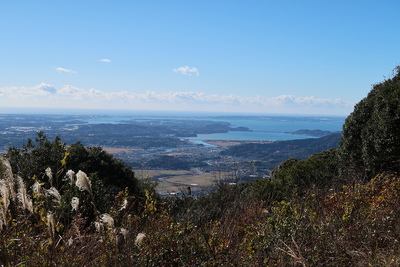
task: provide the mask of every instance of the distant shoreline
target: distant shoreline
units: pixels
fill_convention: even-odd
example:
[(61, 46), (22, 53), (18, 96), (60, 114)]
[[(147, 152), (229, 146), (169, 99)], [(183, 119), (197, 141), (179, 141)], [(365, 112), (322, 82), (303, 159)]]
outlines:
[(254, 140), (203, 140), (203, 142), (209, 144), (221, 147), (226, 147), (230, 146), (239, 145), (245, 143), (270, 143), (275, 141), (266, 141), (258, 140), (260, 141)]

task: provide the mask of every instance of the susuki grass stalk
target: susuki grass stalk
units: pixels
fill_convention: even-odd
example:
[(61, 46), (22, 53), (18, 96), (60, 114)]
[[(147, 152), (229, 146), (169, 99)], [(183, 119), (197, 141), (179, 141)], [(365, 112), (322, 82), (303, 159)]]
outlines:
[(56, 223), (55, 221), (54, 214), (51, 212), (50, 211), (47, 215), (47, 220), (49, 232), (50, 235), (53, 243), (54, 245), (55, 239)]
[(76, 186), (80, 189), (78, 190), (84, 191), (88, 191), (92, 196), (92, 192), (91, 183), (85, 172), (84, 174), (83, 170), (82, 172), (80, 169), (76, 175)]
[(26, 190), (26, 186), (23, 180), (20, 176), (17, 176), (17, 180), (19, 188), (18, 189), (17, 197), (20, 203), (21, 203), (21, 207), (30, 211), (31, 212), (33, 212), (33, 206), (32, 201)]
[(0, 180), (0, 195), (1, 193), (4, 214), (6, 214), (8, 210), (10, 203), (10, 190), (5, 180)]
[(75, 176), (75, 172), (72, 170), (68, 170), (66, 174), (64, 179), (62, 180), (67, 181), (69, 181), (71, 185), (74, 183)]
[(61, 203), (61, 196), (59, 192), (55, 187), (52, 187), (46, 191), (47, 193), (48, 194), (54, 197), (56, 202), (59, 204)]
[(50, 186), (53, 187), (53, 180), (52, 171), (50, 167), (48, 167), (45, 171), (45, 173), (49, 180)]
[(1, 218), (0, 227), (1, 231), (3, 229), (3, 225), (7, 226), (7, 214), (10, 202), (10, 198), (9, 200), (10, 195), (9, 188), (7, 185), (5, 180), (0, 180), (0, 192), (2, 199), (2, 205), (0, 205), (0, 214)]
[(106, 225), (107, 225), (108, 229), (113, 229), (114, 227), (114, 220), (109, 214), (105, 213), (100, 216), (100, 218), (101, 222)]
[(42, 193), (42, 187), (38, 181), (35, 181), (33, 185), (31, 186), (33, 193), (37, 195), (41, 195)]
[(4, 168), (4, 179), (9, 189), (10, 195), (13, 201), (16, 201), (16, 196), (15, 183), (13, 174), (10, 162), (6, 159), (2, 159), (2, 163)]
[(74, 197), (71, 199), (71, 203), (70, 203), (72, 207), (72, 211), (76, 211), (77, 212), (79, 208), (79, 199), (78, 197)]
[(144, 233), (140, 233), (136, 236), (135, 241), (135, 245), (140, 246), (141, 242), (142, 243), (146, 236)]

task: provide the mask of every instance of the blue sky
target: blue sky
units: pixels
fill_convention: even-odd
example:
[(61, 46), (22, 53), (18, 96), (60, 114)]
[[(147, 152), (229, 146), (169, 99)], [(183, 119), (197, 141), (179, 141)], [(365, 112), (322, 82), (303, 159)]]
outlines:
[(399, 1), (267, 1), (124, 1), (8, 1), (0, 0), (0, 107), (25, 107), (100, 109), (217, 111), (252, 113), (275, 113), (348, 115), (355, 104), (368, 94), (371, 85), (391, 76), (395, 66), (400, 64)]

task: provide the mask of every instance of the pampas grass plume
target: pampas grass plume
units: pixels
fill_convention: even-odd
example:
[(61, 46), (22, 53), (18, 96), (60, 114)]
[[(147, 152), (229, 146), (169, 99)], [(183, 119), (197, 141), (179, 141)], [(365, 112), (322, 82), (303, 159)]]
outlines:
[(89, 179), (85, 173), (82, 171), (80, 169), (76, 175), (76, 186), (82, 191), (86, 190), (87, 191), (91, 194), (92, 194), (91, 184)]
[(47, 194), (48, 194), (54, 197), (56, 202), (59, 203), (61, 203), (61, 196), (59, 192), (55, 187), (51, 187), (51, 188), (47, 190)]
[(123, 236), (125, 241), (127, 240), (127, 236), (129, 231), (127, 229), (123, 228), (122, 229), (121, 227), (120, 232)]
[(79, 198), (77, 197), (73, 197), (71, 200), (72, 211), (78, 211), (79, 205)]
[(126, 209), (128, 202), (128, 200), (126, 199), (124, 199), (120, 208), (119, 211), (123, 211), (122, 210)]
[(143, 233), (139, 233), (136, 237), (135, 241), (135, 245), (138, 245), (139, 246), (143, 241), (145, 237), (145, 234)]
[(33, 212), (33, 206), (32, 201), (26, 191), (26, 187), (24, 182), (22, 178), (19, 176), (17, 176), (17, 180), (19, 188), (18, 190), (17, 197), (21, 203), (23, 209), (27, 209), (31, 212)]
[(42, 188), (39, 182), (37, 181), (36, 180), (32, 186), (31, 186), (33, 193), (38, 194), (38, 195), (42, 194)]
[(48, 178), (49, 178), (50, 185), (52, 188), (53, 184), (53, 180), (52, 171), (50, 167), (48, 167), (47, 169), (46, 167), (45, 173)]
[(96, 232), (101, 233), (104, 231), (104, 224), (101, 222), (96, 221), (94, 224), (96, 231)]
[(0, 192), (2, 197), (3, 205), (0, 205), (0, 230), (4, 229), (3, 228), (3, 224), (6, 225), (7, 219), (7, 213), (10, 202), (9, 195), (9, 189), (5, 181), (4, 180), (0, 180)]
[(5, 215), (7, 213), (10, 202), (10, 190), (8, 186), (6, 181), (4, 180), (0, 180), (0, 193), (2, 198), (4, 210), (3, 211)]
[(114, 228), (114, 220), (109, 214), (105, 213), (100, 216), (100, 218), (102, 223), (108, 225), (106, 226), (110, 229)]
[(13, 201), (16, 201), (16, 196), (15, 183), (14, 179), (10, 162), (6, 159), (3, 158), (2, 161), (4, 168), (4, 177), (7, 185), (9, 189), (9, 192)]
[(71, 186), (74, 183), (75, 173), (73, 170), (68, 170), (66, 174), (64, 179), (62, 180), (66, 181), (70, 181)]

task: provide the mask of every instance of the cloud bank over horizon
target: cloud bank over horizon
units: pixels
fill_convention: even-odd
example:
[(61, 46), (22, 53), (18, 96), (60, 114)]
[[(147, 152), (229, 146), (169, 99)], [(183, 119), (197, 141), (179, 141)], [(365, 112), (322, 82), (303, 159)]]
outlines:
[[(207, 94), (203, 92), (170, 92), (158, 93), (150, 91), (142, 93), (124, 91), (114, 92), (105, 92), (93, 88), (89, 89), (84, 89), (69, 85), (65, 85), (60, 89), (48, 84), (42, 83), (32, 87), (0, 87), (0, 106), (5, 107), (59, 108), (99, 109), (124, 110), (158, 110), (191, 111), (200, 111), (262, 113), (320, 114), (341, 115), (348, 115), (352, 110), (354, 103), (349, 103), (342, 99), (326, 99), (309, 96), (281, 95), (276, 97), (250, 96), (241, 96), (233, 94), (225, 95), (211, 94)], [(337, 109), (343, 110), (342, 114), (337, 114)]]

